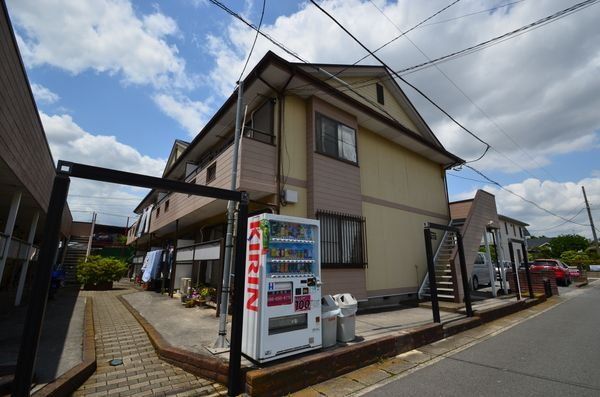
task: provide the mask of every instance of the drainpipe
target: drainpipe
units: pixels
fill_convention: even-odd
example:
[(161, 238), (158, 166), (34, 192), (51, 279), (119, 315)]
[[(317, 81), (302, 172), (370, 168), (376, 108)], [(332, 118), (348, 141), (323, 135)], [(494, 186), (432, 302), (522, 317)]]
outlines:
[[(213, 346), (217, 348), (227, 348), (226, 331), (230, 286), (231, 280), (231, 262), (233, 247), (233, 232), (235, 209), (236, 202), (229, 200), (227, 208), (227, 226), (223, 267), (223, 274), (220, 305), (219, 328), (217, 340)], [(237, 176), (239, 143), (241, 131), (243, 92), (243, 82), (239, 81), (238, 86), (234, 142), (233, 153), (231, 184), (231, 190), (237, 190)]]
[(15, 301), (15, 306), (19, 306), (21, 303), (23, 291), (27, 273), (31, 255), (33, 243), (35, 236), (38, 222), (39, 218), (39, 211), (35, 211), (31, 224), (27, 242), (28, 248), (27, 252), (27, 256), (23, 264), (21, 269)]
[(8, 256), (13, 233), (16, 220), (19, 208), (22, 195), (21, 191), (16, 191), (13, 195), (9, 212), (5, 226), (4, 235), (6, 240), (3, 247), (2, 252), (0, 252), (0, 282), (1, 282), (6, 262)]

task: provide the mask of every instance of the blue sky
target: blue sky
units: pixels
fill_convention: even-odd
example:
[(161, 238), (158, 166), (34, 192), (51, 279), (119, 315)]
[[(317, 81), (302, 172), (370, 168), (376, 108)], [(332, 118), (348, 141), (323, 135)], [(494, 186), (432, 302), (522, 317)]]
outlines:
[[(74, 0), (7, 1), (31, 83), (36, 84), (35, 95), (54, 156), (158, 175), (175, 139), (189, 140), (210, 118), (233, 89), (255, 35), (207, 0), (156, 2), (120, 0), (100, 0), (88, 3)], [(469, 98), (464, 97), (435, 67), (405, 76), (496, 149), (474, 165), (492, 178), (564, 217), (577, 211), (581, 203), (580, 185), (585, 184), (592, 203), (600, 205), (599, 107), (597, 71), (600, 63), (600, 33), (595, 25), (600, 15), (600, 6), (594, 6), (488, 49), (438, 65)], [(501, 7), (510, 1), (462, 1), (409, 34), (410, 39), (432, 59), (528, 24), (578, 2), (522, 1), (510, 7)], [(264, 30), (312, 62), (352, 63), (365, 53), (307, 2), (267, 0)], [(397, 27), (407, 29), (450, 3), (446, 1), (373, 1), (385, 15), (367, 1), (324, 1), (324, 5), (372, 49), (398, 34)], [(75, 211), (103, 211), (105, 223), (122, 223), (143, 191), (81, 183), (74, 186), (74, 195), (70, 202)], [(562, 222), (559, 218), (543, 213), (511, 195), (483, 183), (448, 176), (449, 193), (452, 199), (462, 199), (483, 187), (496, 194), (501, 213), (525, 220), (541, 230)], [(450, 122), (408, 88), (402, 86), (446, 148), (468, 160), (481, 153), (481, 145)], [(425, 60), (412, 43), (403, 38), (379, 53), (391, 67), (399, 69)], [(257, 24), (262, 1), (225, 1), (232, 8)], [(270, 49), (284, 55), (264, 39), (259, 39), (249, 69)], [(550, 234), (575, 231), (590, 234), (585, 226), (568, 224), (548, 230)], [(451, 173), (481, 181), (482, 177), (464, 168)], [(123, 200), (101, 200), (106, 194)], [(582, 224), (588, 223), (583, 215), (575, 220)], [(120, 143), (113, 154), (110, 143)], [(89, 217), (89, 213), (79, 212), (76, 217)]]

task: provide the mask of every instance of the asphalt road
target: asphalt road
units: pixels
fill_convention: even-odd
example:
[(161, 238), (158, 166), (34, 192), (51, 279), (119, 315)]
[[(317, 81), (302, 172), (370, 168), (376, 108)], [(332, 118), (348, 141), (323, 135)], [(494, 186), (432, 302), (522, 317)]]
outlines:
[(429, 366), (380, 387), (366, 394), (370, 396), (577, 396), (600, 396), (600, 281), (576, 292), (573, 298), (500, 334)]

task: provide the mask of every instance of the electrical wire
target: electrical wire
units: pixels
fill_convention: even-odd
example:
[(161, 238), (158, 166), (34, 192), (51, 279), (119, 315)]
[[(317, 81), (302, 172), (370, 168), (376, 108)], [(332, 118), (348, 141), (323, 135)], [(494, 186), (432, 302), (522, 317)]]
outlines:
[(255, 31), (285, 52), (296, 59), (319, 72), (333, 78), (342, 84), (356, 95), (375, 107), (394, 121), (400, 125), (403, 125), (385, 109), (374, 100), (353, 89), (350, 84), (341, 79), (334, 76), (327, 71), (310, 63), (295, 52), (287, 47), (282, 43), (276, 40), (272, 37), (259, 29), (236, 12), (230, 9), (224, 4), (217, 0), (208, 0), (213, 4), (217, 6)]
[(241, 81), (243, 75), (249, 62), (259, 35), (263, 20), (265, 12), (266, 0), (263, 0), (263, 2), (261, 14), (259, 22), (252, 46), (251, 45), (250, 51), (246, 59), (246, 61), (238, 79), (238, 84), (240, 80)]
[[(400, 38), (407, 35), (410, 32), (422, 26), (426, 22), (430, 20), (436, 16), (440, 14), (452, 6), (458, 3), (461, 0), (456, 0), (436, 12), (405, 31), (398, 29), (401, 34), (388, 41), (373, 51), (375, 53), (379, 51), (395, 41)], [(345, 67), (333, 75), (335, 77), (339, 76), (342, 73), (347, 70), (351, 67), (356, 65), (362, 61), (370, 56), (370, 54), (367, 54), (352, 64)], [(300, 89), (309, 85), (310, 84), (306, 84), (306, 85), (294, 88), (296, 89)], [(375, 7), (379, 9), (376, 4), (369, 0)], [(331, 77), (324, 80), (325, 82), (331, 79)]]
[(472, 16), (483, 13), (487, 13), (509, 6), (526, 1), (524, 0), (515, 1), (503, 4), (490, 8), (483, 10), (473, 12), (459, 16), (439, 21), (433, 22), (419, 26), (422, 28), (428, 26), (436, 25), (445, 23), (453, 21), (467, 17)]
[[(551, 177), (557, 179), (552, 175), (542, 166), (511, 136), (477, 104), (474, 101), (464, 90), (460, 88), (456, 82), (452, 79), (435, 63), (433, 66), (483, 115), (500, 132), (510, 140), (515, 146), (519, 148), (526, 157), (531, 159), (534, 163)], [(508, 156), (497, 149), (493, 147), (491, 149), (531, 176), (537, 178), (535, 175)], [(402, 32), (401, 28), (390, 18), (386, 14), (373, 0), (369, 0), (374, 7), (400, 32)], [(431, 60), (429, 57), (409, 36), (405, 35), (404, 38), (410, 42), (427, 60)], [(525, 0), (521, 0), (510, 4), (514, 4)]]
[[(396, 71), (397, 74), (404, 76), (424, 69), (432, 66), (436, 64), (448, 61), (479, 51), (492, 46), (521, 35), (572, 14), (597, 3), (600, 0), (586, 0), (531, 23), (514, 30), (479, 43), (466, 48), (434, 59), (430, 61), (425, 62), (402, 69)], [(360, 84), (369, 83), (364, 86), (371, 84), (376, 80), (372, 78), (357, 82), (352, 86), (355, 88), (363, 88)]]
[(479, 157), (465, 163), (471, 163), (482, 159), (490, 148), (492, 146), (483, 140), (459, 122), (445, 110), (422, 91), (399, 75), (399, 74), (391, 69), (383, 60), (367, 47), (359, 40), (334, 17), (313, 0), (309, 1), (326, 15), (359, 45), (400, 80), (409, 86), (451, 120), (458, 126), (478, 141), (485, 145), (485, 150)]
[(564, 225), (568, 223), (574, 219), (582, 213), (585, 209), (585, 207), (583, 207), (573, 216), (570, 219), (569, 217), (569, 221), (565, 221), (559, 224), (555, 225), (551, 227), (540, 229), (533, 229), (529, 231), (536, 232), (541, 232), (551, 230), (559, 227)]
[(562, 220), (566, 223), (572, 223), (577, 225), (582, 226), (590, 227), (592, 225), (579, 223), (571, 220), (553, 212), (541, 206), (535, 202), (526, 198), (519, 194), (503, 186), (498, 182), (492, 179), (480, 171), (473, 167), (469, 165), (465, 165), (465, 166), (481, 176), (490, 183), (507, 192), (534, 206), (540, 210), (548, 214), (558, 218)]

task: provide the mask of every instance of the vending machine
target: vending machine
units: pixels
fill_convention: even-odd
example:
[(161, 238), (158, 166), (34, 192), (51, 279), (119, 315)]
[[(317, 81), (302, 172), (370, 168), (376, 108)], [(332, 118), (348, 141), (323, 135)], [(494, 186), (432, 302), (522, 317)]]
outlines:
[(296, 354), (321, 347), (321, 315), (320, 232), (318, 220), (268, 214), (260, 214), (249, 219), (246, 263), (242, 351), (247, 357), (258, 362), (264, 362)]

